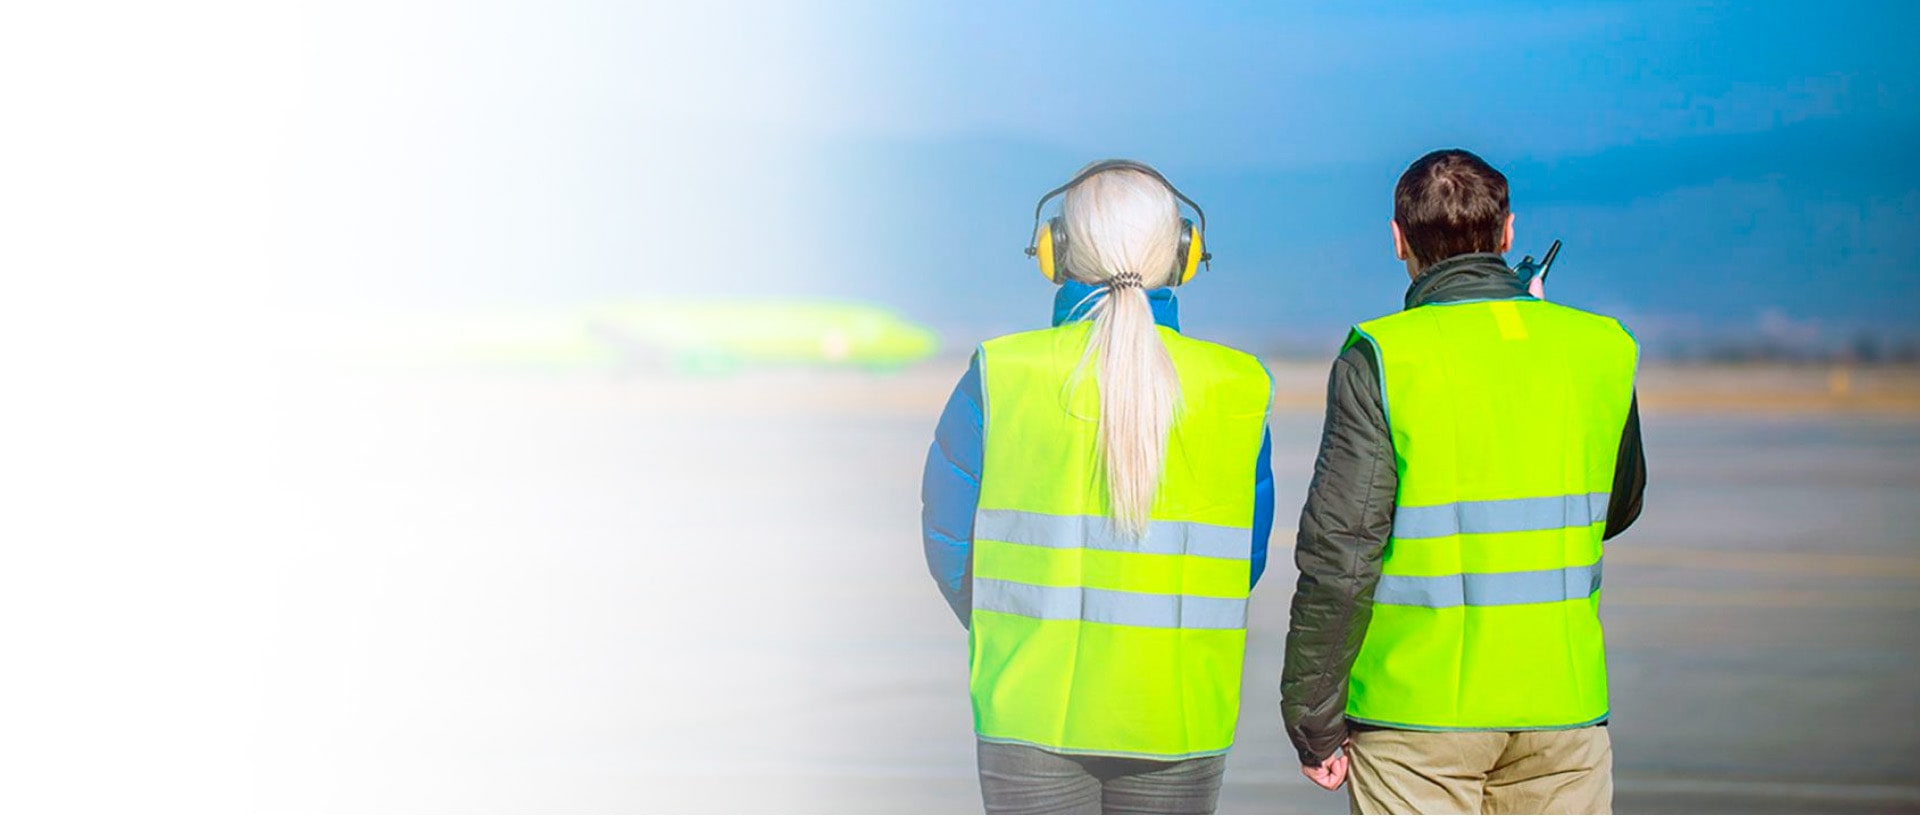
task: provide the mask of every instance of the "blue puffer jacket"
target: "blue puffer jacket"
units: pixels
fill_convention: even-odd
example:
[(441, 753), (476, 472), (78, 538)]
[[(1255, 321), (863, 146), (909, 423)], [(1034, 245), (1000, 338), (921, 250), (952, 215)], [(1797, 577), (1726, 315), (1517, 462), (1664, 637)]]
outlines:
[[(977, 352), (944, 408), (926, 461), (923, 476), (923, 541), (928, 568), (963, 626), (970, 621), (972, 572), (972, 530), (978, 502), (983, 454), (983, 403)], [(1251, 580), (1256, 584), (1264, 570), (1273, 515), (1273, 487), (1270, 463), (1270, 431), (1266, 432), (1256, 461)], [(1059, 289), (1054, 302), (1053, 325), (1086, 318), (1100, 289), (1070, 280)], [(1155, 320), (1160, 325), (1179, 331), (1176, 303), (1172, 289), (1162, 288), (1148, 292)]]

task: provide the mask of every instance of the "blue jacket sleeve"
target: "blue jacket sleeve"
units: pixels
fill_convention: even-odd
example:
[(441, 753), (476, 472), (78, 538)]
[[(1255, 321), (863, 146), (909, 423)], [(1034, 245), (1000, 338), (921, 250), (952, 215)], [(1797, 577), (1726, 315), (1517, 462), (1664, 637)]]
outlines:
[(1257, 584), (1265, 569), (1274, 514), (1274, 488), (1271, 467), (1271, 432), (1270, 428), (1263, 430), (1263, 442), (1256, 461), (1255, 506), (1252, 534), (1250, 589)]
[(977, 353), (945, 406), (925, 462), (922, 487), (922, 525), (924, 552), (929, 570), (963, 627), (970, 623), (973, 525), (979, 497), (983, 452), (984, 415), (979, 360)]

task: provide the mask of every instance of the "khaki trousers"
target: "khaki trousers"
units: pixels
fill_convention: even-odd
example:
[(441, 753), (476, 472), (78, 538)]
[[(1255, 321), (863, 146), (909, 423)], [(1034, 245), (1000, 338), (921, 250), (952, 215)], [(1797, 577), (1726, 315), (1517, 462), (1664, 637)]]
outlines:
[(1348, 786), (1353, 813), (1571, 814), (1612, 812), (1612, 750), (1607, 727), (1595, 726), (1568, 730), (1508, 732), (1427, 732), (1396, 730), (1355, 731), (1347, 750), (1350, 760)]

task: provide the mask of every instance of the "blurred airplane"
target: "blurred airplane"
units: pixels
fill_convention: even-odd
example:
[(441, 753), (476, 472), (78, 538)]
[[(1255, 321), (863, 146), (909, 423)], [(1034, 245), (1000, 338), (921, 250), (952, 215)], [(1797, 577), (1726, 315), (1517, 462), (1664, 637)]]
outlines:
[(390, 323), (383, 340), (364, 350), (383, 362), (553, 369), (604, 368), (622, 373), (724, 374), (760, 367), (856, 368), (879, 372), (894, 371), (933, 355), (938, 345), (934, 332), (885, 308), (866, 304), (828, 301), (703, 301), (640, 301), (605, 304), (569, 310), (535, 310), (483, 313)]

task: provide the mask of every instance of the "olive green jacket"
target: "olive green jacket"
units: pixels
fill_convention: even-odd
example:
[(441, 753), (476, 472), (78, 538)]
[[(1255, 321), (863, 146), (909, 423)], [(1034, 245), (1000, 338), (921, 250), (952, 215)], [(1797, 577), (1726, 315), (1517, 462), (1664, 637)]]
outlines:
[[(1379, 364), (1369, 343), (1356, 343), (1341, 353), (1332, 366), (1322, 438), (1308, 495), (1298, 526), (1295, 555), (1299, 576), (1292, 605), (1281, 686), (1283, 722), (1303, 765), (1317, 766), (1333, 755), (1347, 737), (1346, 707), (1349, 675), (1370, 621), (1372, 595), (1380, 577), (1384, 546), (1392, 529), (1398, 479), (1392, 443), (1384, 411)], [(1404, 307), (1463, 300), (1509, 298), (1526, 295), (1526, 287), (1497, 254), (1469, 254), (1443, 260), (1423, 272), (1409, 287)], [(1605, 532), (1607, 539), (1626, 529), (1640, 514), (1646, 477), (1636, 398), (1623, 431)]]

